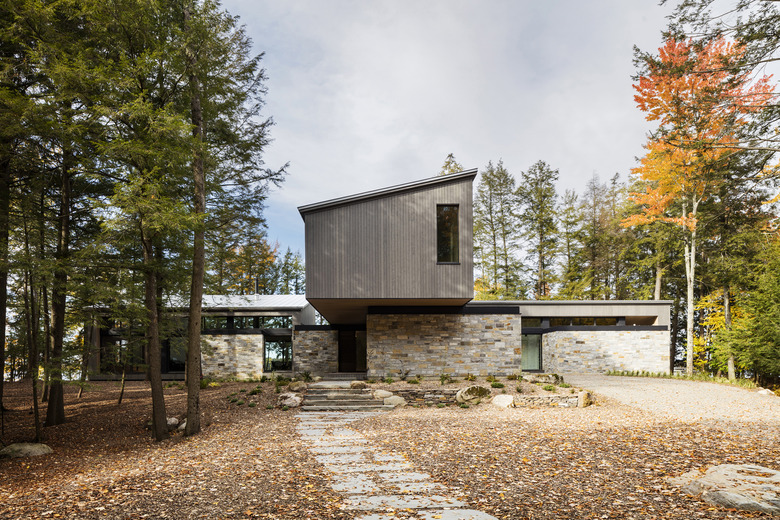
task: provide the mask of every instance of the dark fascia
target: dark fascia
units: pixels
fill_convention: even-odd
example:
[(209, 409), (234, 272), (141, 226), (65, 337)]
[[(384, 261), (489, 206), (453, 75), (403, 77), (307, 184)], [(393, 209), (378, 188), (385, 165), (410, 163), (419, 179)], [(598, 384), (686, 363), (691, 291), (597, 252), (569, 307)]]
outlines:
[(478, 171), (476, 168), (457, 173), (437, 176), (407, 183), (370, 191), (300, 206), (297, 208), (302, 217), (307, 213), (358, 202), (400, 193), (439, 184), (444, 184), (459, 181), (465, 179), (474, 179)]
[(475, 307), (468, 305), (462, 306), (376, 306), (368, 307), (367, 314), (423, 314), (427, 315), (434, 314), (491, 314), (520, 315), (519, 307), (508, 305), (481, 306)]

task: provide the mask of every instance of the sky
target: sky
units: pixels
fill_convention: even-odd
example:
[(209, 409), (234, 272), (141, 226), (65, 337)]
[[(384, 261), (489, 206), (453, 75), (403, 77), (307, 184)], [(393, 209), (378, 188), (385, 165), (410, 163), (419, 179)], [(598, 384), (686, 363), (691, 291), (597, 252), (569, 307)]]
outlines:
[(222, 7), (241, 19), (257, 53), (264, 52), (263, 64), (268, 78), (264, 114), (274, 119), (270, 143), (264, 155), (267, 168), (278, 168), (289, 162), (288, 175), (282, 187), (270, 192), (266, 210), (269, 240), (304, 253), (304, 228), (297, 206), (435, 176), (450, 152), (465, 169), (483, 169), (489, 161), (500, 161), (515, 178), (540, 159), (559, 171), (558, 193), (570, 188), (580, 193), (595, 174), (604, 182), (617, 173), (626, 181), (652, 127), (633, 102), (633, 46), (653, 52), (662, 44), (661, 33), (674, 4), (659, 6), (657, 0), (325, 0), (225, 0)]

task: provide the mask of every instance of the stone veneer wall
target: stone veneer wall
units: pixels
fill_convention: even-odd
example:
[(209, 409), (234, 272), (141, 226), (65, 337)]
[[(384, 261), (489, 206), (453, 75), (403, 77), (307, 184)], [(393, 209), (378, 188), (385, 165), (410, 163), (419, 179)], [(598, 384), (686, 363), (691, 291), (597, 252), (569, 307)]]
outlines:
[(296, 373), (309, 372), (312, 376), (338, 372), (338, 332), (334, 330), (318, 330), (314, 331), (304, 330), (293, 330), (293, 366)]
[(519, 371), (521, 366), (521, 324), (519, 315), (499, 314), (369, 314), (367, 318), (367, 365), (369, 377), (397, 376), (400, 372), (408, 370), (410, 375), (438, 376), (444, 373), (460, 376), (470, 373), (481, 376), (490, 375), (508, 375)]
[(248, 379), (257, 379), (263, 375), (263, 360), (264, 340), (262, 334), (252, 334), (250, 335), (204, 335), (202, 340), (205, 344), (202, 349), (202, 372), (205, 377)]
[(622, 371), (640, 370), (665, 373), (669, 371), (670, 335), (668, 331), (653, 330), (637, 331), (557, 331), (544, 334), (542, 348), (544, 372), (564, 373), (571, 372), (595, 372), (602, 373), (609, 370)]

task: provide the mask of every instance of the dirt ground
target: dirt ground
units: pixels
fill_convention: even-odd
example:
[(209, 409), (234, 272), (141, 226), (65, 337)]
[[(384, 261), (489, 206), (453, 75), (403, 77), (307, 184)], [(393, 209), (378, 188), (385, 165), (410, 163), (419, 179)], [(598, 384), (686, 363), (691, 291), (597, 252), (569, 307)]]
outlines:
[[(117, 383), (92, 383), (79, 401), (76, 388), (68, 387), (66, 401), (67, 424), (43, 429), (54, 454), (35, 458), (0, 460), (0, 519), (64, 518), (87, 519), (169, 518), (174, 519), (206, 518), (349, 519), (355, 515), (340, 509), (343, 498), (330, 489), (328, 477), (295, 432), (296, 410), (267, 409), (277, 398), (272, 383), (263, 383), (261, 393), (249, 395), (258, 383), (228, 383), (202, 391), (205, 431), (189, 439), (180, 434), (156, 444), (146, 426), (152, 408), (147, 382), (130, 382), (122, 406), (116, 406)], [(722, 463), (756, 463), (780, 470), (780, 426), (776, 422), (740, 424), (671, 421), (613, 402), (583, 409), (523, 408), (501, 410), (486, 404), (469, 408), (404, 408), (370, 417), (353, 424), (372, 444), (403, 455), (420, 470), (429, 472), (435, 480), (462, 494), (470, 506), (503, 519), (542, 518), (751, 518), (763, 515), (714, 508), (693, 497), (683, 495), (666, 481), (666, 477)], [(33, 434), (29, 384), (6, 383), (4, 443), (30, 440)], [(184, 417), (186, 392), (175, 385), (165, 390), (168, 416)], [(405, 511), (385, 511), (387, 519), (408, 517)]]

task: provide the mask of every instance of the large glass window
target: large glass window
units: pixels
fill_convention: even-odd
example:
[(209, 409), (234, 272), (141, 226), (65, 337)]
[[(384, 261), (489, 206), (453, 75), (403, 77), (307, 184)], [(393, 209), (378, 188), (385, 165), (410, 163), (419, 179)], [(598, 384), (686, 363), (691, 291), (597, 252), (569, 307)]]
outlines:
[(542, 370), (541, 343), (542, 334), (522, 334), (522, 347), (521, 366), (522, 370), (533, 371), (537, 371)]
[(458, 205), (437, 205), (437, 262), (442, 263), (459, 263), (459, 258), (458, 214)]
[(271, 339), (265, 338), (264, 372), (292, 370), (292, 342), (289, 340), (283, 340)]

